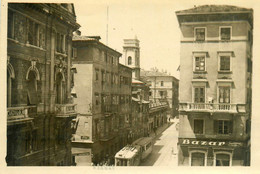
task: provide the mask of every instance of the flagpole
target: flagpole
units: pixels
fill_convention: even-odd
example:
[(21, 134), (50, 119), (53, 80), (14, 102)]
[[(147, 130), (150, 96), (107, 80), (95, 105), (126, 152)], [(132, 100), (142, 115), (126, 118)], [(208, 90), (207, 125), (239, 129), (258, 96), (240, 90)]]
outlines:
[(108, 45), (108, 27), (109, 13), (109, 6), (107, 6), (107, 19), (106, 32), (106, 45)]

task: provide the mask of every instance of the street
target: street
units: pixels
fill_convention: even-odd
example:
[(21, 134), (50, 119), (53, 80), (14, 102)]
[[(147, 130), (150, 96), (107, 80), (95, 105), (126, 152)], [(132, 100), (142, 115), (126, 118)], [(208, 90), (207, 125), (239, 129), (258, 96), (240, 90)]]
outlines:
[(155, 138), (155, 141), (152, 153), (148, 156), (146, 160), (141, 163), (140, 166), (177, 166), (178, 164), (177, 144), (178, 140), (178, 132), (176, 129), (176, 123), (178, 123), (178, 119), (175, 118), (170, 121), (174, 123), (173, 124)]

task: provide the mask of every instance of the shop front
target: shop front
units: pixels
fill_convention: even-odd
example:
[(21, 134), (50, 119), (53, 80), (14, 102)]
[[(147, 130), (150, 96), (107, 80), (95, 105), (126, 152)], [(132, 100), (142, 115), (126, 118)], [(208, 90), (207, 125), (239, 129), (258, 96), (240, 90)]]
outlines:
[(204, 140), (192, 138), (179, 138), (179, 155), (178, 160), (179, 166), (235, 166), (242, 166), (244, 165), (245, 155), (245, 147), (243, 142), (225, 141), (227, 140), (221, 141), (223, 140), (210, 140), (208, 139)]

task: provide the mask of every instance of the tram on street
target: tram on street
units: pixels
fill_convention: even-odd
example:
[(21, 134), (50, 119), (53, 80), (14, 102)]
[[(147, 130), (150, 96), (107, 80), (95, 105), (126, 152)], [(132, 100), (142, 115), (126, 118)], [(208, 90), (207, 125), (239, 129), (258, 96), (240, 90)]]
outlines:
[(115, 166), (138, 166), (141, 162), (142, 161), (147, 158), (150, 153), (152, 152), (153, 146), (152, 140), (154, 140), (150, 137), (142, 137), (133, 142), (131, 145), (128, 145), (121, 149), (115, 156)]

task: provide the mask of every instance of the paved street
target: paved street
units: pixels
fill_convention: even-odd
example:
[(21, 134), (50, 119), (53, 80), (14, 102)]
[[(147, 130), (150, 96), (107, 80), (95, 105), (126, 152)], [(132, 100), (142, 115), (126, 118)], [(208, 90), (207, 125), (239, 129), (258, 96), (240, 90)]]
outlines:
[(174, 123), (161, 134), (160, 134), (155, 138), (155, 142), (152, 153), (151, 153), (145, 161), (140, 164), (140, 166), (177, 166), (178, 164), (177, 152), (178, 132), (176, 129), (176, 123), (178, 123), (178, 119), (173, 119), (170, 121)]

